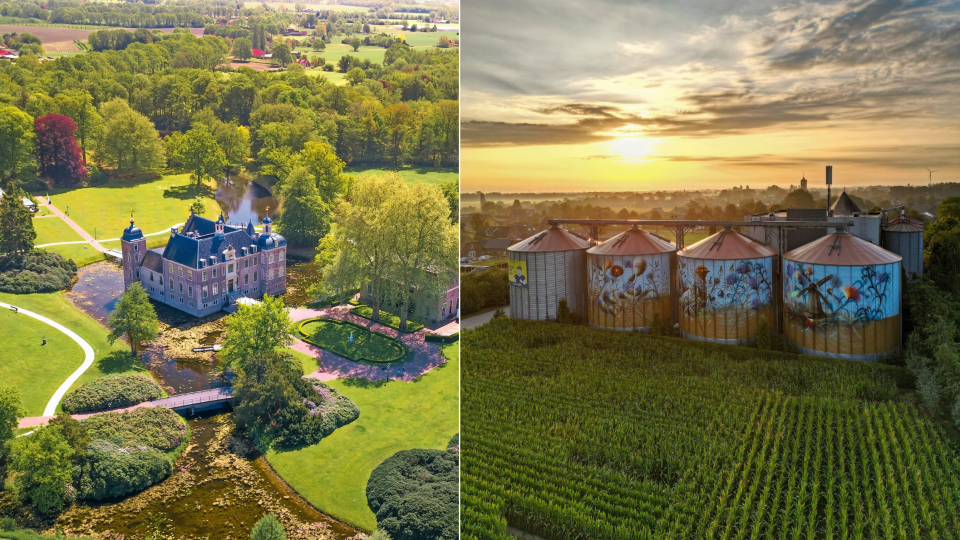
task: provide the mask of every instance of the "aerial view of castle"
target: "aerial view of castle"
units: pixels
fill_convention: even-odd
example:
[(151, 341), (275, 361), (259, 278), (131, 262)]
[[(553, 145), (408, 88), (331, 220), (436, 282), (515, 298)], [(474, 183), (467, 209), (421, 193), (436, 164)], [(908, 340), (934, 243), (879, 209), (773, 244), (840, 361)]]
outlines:
[(171, 228), (171, 236), (165, 247), (147, 250), (146, 239), (131, 217), (130, 226), (124, 230), (121, 240), (125, 289), (135, 282), (140, 282), (151, 298), (195, 316), (200, 317), (234, 306), (239, 298), (261, 298), (264, 294), (281, 295), (286, 291), (286, 239), (272, 230), (272, 221), (268, 215), (262, 222), (262, 233), (256, 233), (252, 221), (244, 228), (226, 225), (222, 212), (217, 222), (192, 213), (179, 232), (176, 227)]

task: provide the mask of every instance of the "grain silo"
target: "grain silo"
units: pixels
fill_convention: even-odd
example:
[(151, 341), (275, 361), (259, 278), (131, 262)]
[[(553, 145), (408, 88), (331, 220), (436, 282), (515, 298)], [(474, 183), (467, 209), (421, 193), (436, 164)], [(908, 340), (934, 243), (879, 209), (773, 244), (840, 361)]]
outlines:
[(656, 314), (665, 325), (673, 325), (673, 303), (671, 297), (674, 270), (675, 244), (636, 226), (587, 251), (587, 317), (591, 327), (630, 331), (636, 330), (648, 332)]
[(571, 312), (585, 318), (586, 276), (586, 250), (590, 247), (590, 243), (555, 225), (554, 226), (508, 248), (508, 271), (510, 287), (510, 314), (512, 318), (536, 320), (556, 320), (558, 303), (565, 298)]
[(801, 353), (813, 355), (873, 361), (899, 350), (901, 338), (900, 303), (901, 285), (901, 257), (849, 233), (833, 233), (783, 255), (783, 331), (787, 338), (799, 347)]
[(908, 278), (921, 277), (923, 273), (923, 224), (918, 220), (909, 217), (902, 211), (900, 215), (888, 221), (882, 232), (882, 246), (891, 252), (901, 256), (903, 269)]
[(772, 329), (775, 323), (773, 259), (777, 251), (731, 229), (725, 229), (678, 252), (679, 324), (683, 337), (705, 341), (733, 344), (756, 339), (762, 318)]

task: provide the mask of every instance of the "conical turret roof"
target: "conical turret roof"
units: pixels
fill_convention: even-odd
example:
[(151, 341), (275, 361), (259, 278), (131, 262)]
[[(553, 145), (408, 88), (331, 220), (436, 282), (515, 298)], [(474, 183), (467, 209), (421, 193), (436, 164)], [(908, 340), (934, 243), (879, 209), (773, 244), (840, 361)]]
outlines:
[(902, 261), (902, 257), (847, 232), (839, 232), (830, 234), (791, 251), (783, 255), (784, 259), (802, 263), (825, 265), (846, 266), (863, 266), (895, 263)]
[(509, 252), (556, 252), (563, 251), (578, 250), (590, 248), (590, 243), (578, 237), (566, 230), (555, 225), (550, 228), (534, 235), (508, 248)]
[(699, 259), (718, 260), (737, 260), (770, 257), (776, 254), (776, 250), (731, 229), (725, 229), (685, 248), (678, 253), (679, 256)]
[(857, 214), (861, 213), (861, 210), (844, 191), (843, 191), (838, 198), (833, 204), (830, 209), (834, 216), (850, 216), (856, 213)]
[(677, 250), (675, 244), (639, 228), (636, 226), (613, 237), (599, 245), (589, 249), (588, 253), (596, 255), (639, 255), (672, 252)]

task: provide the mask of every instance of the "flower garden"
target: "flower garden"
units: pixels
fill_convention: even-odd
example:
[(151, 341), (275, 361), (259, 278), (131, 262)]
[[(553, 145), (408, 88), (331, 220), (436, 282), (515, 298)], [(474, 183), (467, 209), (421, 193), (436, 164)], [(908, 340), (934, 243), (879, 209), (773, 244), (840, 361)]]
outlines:
[(357, 362), (388, 363), (400, 361), (407, 355), (407, 348), (398, 340), (386, 335), (371, 331), (359, 325), (346, 321), (324, 318), (316, 318), (303, 321), (298, 328), (303, 341)]

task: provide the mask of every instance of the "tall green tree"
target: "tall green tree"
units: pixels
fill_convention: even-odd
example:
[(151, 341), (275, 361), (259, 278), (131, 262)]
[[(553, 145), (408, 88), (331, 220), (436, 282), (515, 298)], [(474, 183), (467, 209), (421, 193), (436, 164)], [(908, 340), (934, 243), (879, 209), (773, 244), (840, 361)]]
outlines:
[(284, 530), (278, 519), (272, 514), (267, 514), (256, 523), (251, 533), (251, 540), (286, 540), (286, 535)]
[(112, 343), (122, 336), (126, 336), (130, 344), (131, 351), (137, 355), (136, 345), (141, 341), (149, 341), (155, 339), (158, 334), (158, 320), (156, 312), (149, 300), (147, 293), (139, 282), (135, 282), (121, 295), (116, 308), (108, 317), (108, 326), (111, 330), (108, 340)]
[(279, 194), (282, 206), (282, 212), (278, 221), (278, 225), (289, 243), (294, 246), (316, 246), (319, 240), (329, 232), (330, 214), (329, 208), (321, 198), (314, 179), (306, 168), (300, 167), (292, 170), (288, 177), (284, 180)]
[(163, 143), (153, 123), (145, 116), (135, 111), (123, 99), (115, 99), (101, 105), (100, 111), (103, 121), (102, 127), (95, 137), (93, 148), (97, 161), (106, 167), (115, 168), (121, 172), (139, 174), (160, 172), (166, 165), (166, 158)]
[(345, 164), (337, 155), (333, 147), (324, 142), (306, 142), (303, 149), (297, 156), (295, 165), (307, 168), (310, 174), (315, 180), (317, 189), (322, 200), (328, 204), (332, 204), (345, 187), (342, 175)]
[(440, 184), (439, 187), (441, 191), (447, 199), (450, 210), (450, 221), (455, 224), (459, 222), (459, 213), (460, 209), (459, 200), (459, 180), (450, 180)]
[(355, 67), (350, 69), (345, 76), (345, 79), (349, 82), (351, 86), (356, 86), (360, 84), (367, 79), (366, 71), (359, 67)]
[(23, 205), (22, 199), (27, 194), (14, 183), (8, 189), (0, 201), (0, 253), (12, 254), (28, 252), (33, 249), (36, 233), (34, 229), (32, 213)]
[(10, 463), (8, 471), (7, 485), (18, 500), (30, 503), (42, 513), (60, 512), (69, 501), (68, 486), (73, 478), (73, 465), (71, 459), (75, 451), (62, 436), (58, 426), (39, 428), (31, 436), (15, 438), (10, 444)]
[(226, 318), (227, 335), (220, 355), (230, 367), (242, 370), (249, 359), (257, 355), (276, 351), (293, 343), (293, 336), (296, 329), (295, 323), (291, 320), (282, 298), (265, 295), (260, 303), (255, 305), (240, 304), (238, 312)]
[(325, 294), (331, 294), (343, 297), (352, 293), (362, 286), (368, 287), (373, 320), (379, 319), (380, 306), (389, 282), (389, 274), (392, 262), (390, 245), (394, 240), (394, 230), (384, 210), (391, 199), (399, 196), (405, 182), (396, 172), (381, 176), (371, 176), (360, 178), (351, 188), (348, 200), (341, 201), (336, 212), (337, 229), (320, 242), (320, 253), (317, 257), (318, 264), (322, 269), (321, 291)]
[(358, 50), (361, 45), (361, 41), (358, 36), (353, 36), (350, 42), (350, 45), (356, 53)]
[(246, 38), (238, 38), (233, 41), (232, 51), (232, 55), (236, 58), (242, 61), (246, 61), (252, 57), (252, 45), (250, 40)]
[(228, 165), (226, 156), (211, 133), (209, 127), (203, 124), (197, 124), (184, 135), (175, 151), (175, 159), (183, 168), (191, 173), (191, 178), (198, 187), (202, 186), (204, 180), (209, 176), (216, 178), (222, 176), (224, 168)]
[(55, 99), (61, 113), (71, 118), (77, 124), (77, 131), (76, 135), (80, 142), (81, 149), (86, 153), (87, 149), (87, 139), (92, 137), (102, 125), (102, 119), (93, 103), (93, 98), (87, 90), (67, 90), (56, 95)]
[(33, 154), (35, 143), (34, 122), (32, 117), (13, 106), (1, 106), (0, 111), (0, 181), (6, 182), (22, 173), (32, 171), (36, 166)]
[[(235, 410), (237, 426), (245, 430), (259, 423), (264, 425), (279, 412), (287, 409), (301, 399), (293, 384), (295, 380), (303, 376), (302, 366), (298, 368), (291, 359), (274, 351), (258, 351), (247, 358), (243, 369), (238, 371), (234, 387)], [(251, 433), (256, 440), (258, 433)]]
[(6, 457), (7, 442), (13, 439), (15, 431), (18, 427), (20, 419), (26, 416), (27, 412), (22, 404), (19, 391), (16, 387), (8, 386), (0, 387), (0, 458)]
[(387, 289), (387, 295), (399, 308), (402, 328), (406, 328), (409, 313), (414, 306), (421, 316), (425, 316), (438, 305), (456, 277), (459, 230), (451, 224), (449, 203), (441, 191), (435, 186), (420, 182), (408, 183), (399, 178), (403, 185), (396, 195), (386, 202), (383, 219), (390, 224), (392, 242), (388, 245), (391, 270), (387, 273), (392, 284)]
[(285, 44), (281, 43), (274, 46), (272, 50), (272, 60), (284, 67), (294, 60), (289, 47)]

